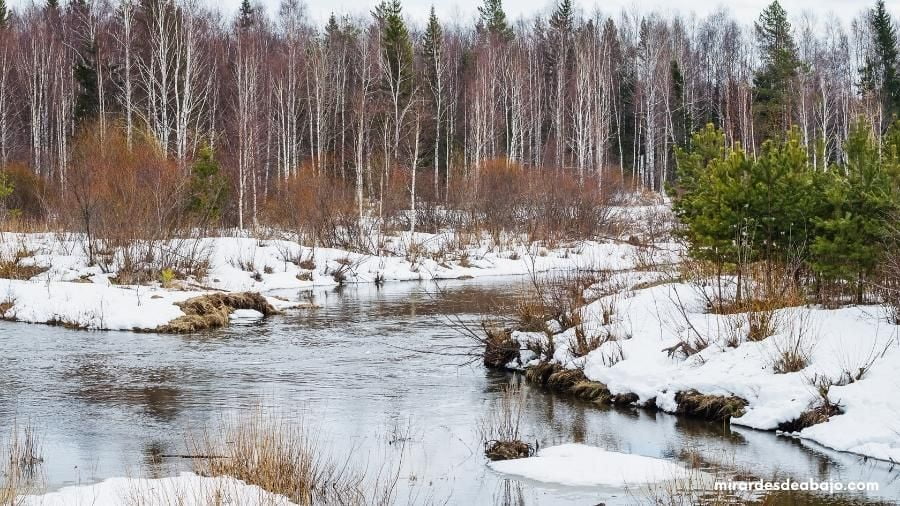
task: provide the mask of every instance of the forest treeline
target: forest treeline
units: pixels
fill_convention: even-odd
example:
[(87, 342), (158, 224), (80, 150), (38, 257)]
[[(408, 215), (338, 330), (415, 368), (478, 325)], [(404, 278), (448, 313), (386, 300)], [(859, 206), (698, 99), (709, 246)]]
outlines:
[(38, 217), (50, 214), (55, 202), (78, 202), (75, 214), (87, 227), (96, 208), (115, 204), (111, 196), (152, 188), (179, 196), (178, 203), (156, 205), (154, 216), (198, 211), (224, 225), (246, 227), (272, 215), (290, 222), (292, 213), (328, 213), (338, 200), (355, 215), (382, 216), (391, 209), (416, 207), (418, 202), (458, 204), (501, 196), (509, 185), (520, 185), (521, 194), (548, 201), (547, 191), (579, 195), (578, 206), (621, 184), (663, 192), (676, 173), (675, 147), (690, 148), (692, 133), (711, 123), (720, 129), (727, 145), (740, 145), (754, 158), (765, 141), (793, 127), (814, 171), (847, 161), (852, 125), (860, 122), (879, 140), (900, 110), (900, 73), (895, 25), (882, 0), (872, 5), (847, 26), (835, 19), (791, 18), (776, 0), (748, 26), (722, 11), (703, 18), (675, 15), (585, 12), (569, 0), (560, 0), (544, 14), (512, 23), (499, 0), (485, 0), (472, 24), (431, 15), (421, 27), (406, 19), (400, 0), (381, 0), (370, 13), (331, 16), (324, 27), (312, 24), (300, 0), (283, 0), (273, 17), (246, 0), (233, 18), (194, 3), (171, 0), (49, 0), (14, 11), (0, 0), (0, 158), (9, 192), (8, 206)]

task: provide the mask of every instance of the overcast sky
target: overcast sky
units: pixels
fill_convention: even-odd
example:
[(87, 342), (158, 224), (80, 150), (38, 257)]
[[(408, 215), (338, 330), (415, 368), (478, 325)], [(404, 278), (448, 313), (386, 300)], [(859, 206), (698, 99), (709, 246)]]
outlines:
[[(655, 10), (662, 12), (680, 11), (685, 13), (694, 12), (699, 15), (704, 15), (724, 6), (738, 19), (748, 22), (757, 18), (761, 10), (772, 0), (574, 0), (574, 4), (587, 14), (599, 7), (605, 12), (617, 12), (623, 8), (647, 12)], [(779, 0), (791, 16), (796, 17), (808, 12), (822, 19), (832, 16), (837, 16), (847, 23), (865, 9), (871, 7), (875, 0)], [(402, 0), (407, 15), (421, 23), (426, 18), (429, 8), (434, 5), (439, 16), (445, 20), (451, 19), (463, 22), (473, 20), (483, 0)], [(331, 12), (360, 14), (369, 12), (377, 0), (305, 0), (310, 14), (315, 21), (324, 21)], [(513, 19), (551, 10), (554, 0), (504, 0), (504, 7), (509, 17)], [(886, 4), (895, 16), (900, 15), (900, 0), (886, 0)], [(236, 9), (241, 0), (220, 0), (223, 9)], [(279, 0), (256, 0), (273, 9)]]
[[(605, 12), (617, 12), (622, 9), (636, 9), (640, 12), (658, 11), (663, 13), (676, 11), (684, 13), (693, 12), (702, 16), (725, 6), (739, 20), (748, 23), (756, 19), (761, 11), (772, 0), (574, 0), (575, 5), (588, 15), (599, 7)], [(863, 10), (871, 7), (875, 0), (780, 0), (793, 19), (809, 12), (821, 20), (836, 15), (846, 24)], [(477, 7), (484, 0), (401, 0), (408, 17), (419, 25), (423, 24), (430, 7), (434, 5), (438, 14), (445, 21), (471, 22), (477, 14)], [(311, 18), (318, 23), (324, 22), (330, 13), (368, 14), (378, 0), (300, 0), (306, 3)], [(509, 17), (514, 20), (522, 16), (531, 16), (536, 13), (549, 11), (555, 0), (504, 0), (504, 7)], [(229, 15), (235, 12), (241, 0), (201, 0), (217, 6)], [(886, 0), (886, 4), (895, 17), (900, 17), (900, 0)], [(280, 0), (250, 0), (265, 6), (273, 14)], [(19, 6), (35, 3), (41, 3), (45, 0), (7, 0), (8, 4)]]

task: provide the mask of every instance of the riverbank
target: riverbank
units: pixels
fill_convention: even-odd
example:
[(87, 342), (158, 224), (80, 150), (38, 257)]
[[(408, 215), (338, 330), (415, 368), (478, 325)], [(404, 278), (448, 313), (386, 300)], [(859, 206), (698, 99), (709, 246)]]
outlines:
[[(886, 310), (880, 306), (849, 306), (833, 309), (807, 305), (766, 310), (717, 314), (709, 309), (707, 286), (675, 280), (671, 273), (622, 273), (602, 286), (593, 286), (594, 296), (567, 319), (578, 323), (565, 328), (557, 321), (550, 322), (542, 332), (514, 331), (509, 335), (519, 352), (505, 367), (523, 372), (530, 381), (595, 403), (643, 406), (671, 413), (699, 416), (812, 441), (829, 448), (892, 462), (900, 462), (900, 399), (896, 396), (900, 363), (897, 326), (888, 321)], [(608, 288), (609, 283), (620, 287), (611, 294)]]
[(616, 239), (548, 245), (512, 241), (504, 248), (487, 239), (460, 246), (461, 239), (453, 234), (403, 234), (383, 239), (382, 254), (368, 255), (336, 249), (307, 247), (290, 241), (240, 237), (216, 237), (164, 242), (141, 246), (157, 257), (171, 257), (173, 265), (190, 256), (194, 273), (186, 274), (165, 266), (143, 276), (140, 285), (135, 283), (136, 274), (125, 269), (134, 262), (119, 251), (88, 254), (83, 236), (72, 234), (36, 233), (0, 233), (0, 310), (4, 319), (32, 323), (58, 324), (80, 329), (152, 331), (186, 315), (180, 305), (193, 298), (214, 293), (262, 293), (275, 310), (291, 309), (301, 304), (300, 292), (318, 286), (401, 281), (463, 279), (490, 276), (523, 275), (562, 269), (593, 269), (612, 270), (631, 269), (647, 258), (666, 262), (672, 251), (657, 247), (650, 249)]

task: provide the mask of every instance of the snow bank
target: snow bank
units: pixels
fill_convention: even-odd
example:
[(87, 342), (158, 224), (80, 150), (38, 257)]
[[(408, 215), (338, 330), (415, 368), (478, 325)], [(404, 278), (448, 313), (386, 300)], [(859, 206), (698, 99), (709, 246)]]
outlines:
[(497, 472), (519, 476), (537, 481), (572, 486), (593, 486), (624, 487), (672, 480), (687, 479), (690, 475), (690, 471), (678, 464), (665, 460), (637, 455), (614, 452), (582, 444), (565, 444), (540, 450), (536, 456), (528, 458), (493, 462), (488, 465)]
[[(278, 309), (296, 306), (300, 291), (315, 286), (330, 286), (342, 283), (357, 283), (445, 279), (525, 274), (560, 269), (579, 268), (628, 269), (634, 267), (638, 253), (634, 246), (612, 242), (583, 242), (547, 249), (534, 245), (500, 250), (483, 243), (452, 253), (453, 234), (404, 234), (384, 239), (384, 250), (391, 252), (380, 256), (365, 255), (334, 249), (305, 247), (289, 241), (236, 237), (202, 238), (199, 244), (170, 244), (169, 249), (192, 248), (210, 252), (210, 264), (204, 279), (177, 280), (165, 289), (158, 282), (148, 286), (115, 285), (116, 270), (110, 267), (106, 273), (98, 265), (89, 265), (80, 236), (74, 235), (0, 233), (0, 257), (7, 259), (22, 251), (28, 252), (20, 264), (39, 266), (47, 270), (27, 280), (0, 279), (0, 312), (4, 318), (33, 323), (57, 323), (79, 328), (121, 330), (152, 330), (184, 314), (174, 303), (215, 290), (234, 292), (248, 291), (280, 295), (296, 293), (296, 300), (268, 299)], [(663, 259), (669, 252), (658, 248), (651, 253)], [(253, 315), (238, 312), (234, 317), (243, 320)]]
[[(828, 400), (840, 406), (844, 413), (794, 434), (834, 449), (892, 461), (900, 461), (900, 380), (896, 373), (900, 368), (897, 326), (888, 323), (880, 306), (848, 307), (832, 311), (814, 307), (787, 308), (777, 311), (781, 324), (778, 333), (758, 342), (744, 341), (736, 347), (727, 346), (727, 335), (746, 333), (746, 315), (717, 315), (705, 313), (703, 299), (691, 284), (667, 283), (598, 299), (581, 309), (587, 335), (609, 332), (618, 338), (577, 359), (567, 350), (575, 329), (555, 335), (556, 350), (553, 360), (569, 368), (582, 367), (588, 379), (606, 384), (612, 394), (635, 393), (640, 404), (651, 403), (663, 411), (676, 412), (675, 393), (694, 389), (705, 395), (738, 396), (749, 402), (744, 414), (731, 420), (735, 424), (763, 430), (776, 430), (781, 423), (792, 421), (822, 401), (814, 384), (826, 377), (838, 383), (828, 391)], [(801, 348), (810, 355), (807, 367), (798, 372), (778, 374), (774, 366), (780, 351), (802, 330), (805, 334)], [(691, 357), (671, 356), (664, 350), (698, 333), (711, 342), (707, 348)], [(513, 333), (522, 344), (537, 337), (532, 333)], [(603, 324), (603, 315), (613, 308), (613, 320)], [(621, 346), (622, 360), (613, 360)], [(864, 369), (861, 379), (846, 379), (857, 375)]]
[(205, 506), (209, 504), (233, 504), (245, 506), (285, 506), (293, 504), (284, 497), (269, 493), (254, 485), (249, 485), (229, 477), (203, 477), (190, 473), (184, 473), (179, 476), (157, 479), (135, 478), (112, 478), (93, 485), (67, 487), (51, 493), (21, 497), (21, 506), (62, 506), (81, 505), (104, 506), (119, 506), (123, 504), (138, 504), (144, 506), (165, 506), (177, 504), (181, 506)]

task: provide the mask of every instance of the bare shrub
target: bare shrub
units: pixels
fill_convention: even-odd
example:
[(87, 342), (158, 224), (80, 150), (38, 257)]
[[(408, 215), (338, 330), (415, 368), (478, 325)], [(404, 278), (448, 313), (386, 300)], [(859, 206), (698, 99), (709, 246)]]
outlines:
[(807, 367), (817, 340), (811, 327), (811, 313), (807, 311), (802, 311), (795, 314), (789, 323), (789, 331), (780, 338), (776, 338), (774, 342), (775, 356), (773, 360), (774, 371), (779, 374), (797, 372)]
[(62, 209), (70, 227), (82, 233), (89, 263), (99, 265), (107, 272), (117, 272), (117, 282), (124, 284), (147, 283), (159, 279), (161, 270), (169, 268), (185, 275), (203, 276), (208, 266), (210, 252), (201, 242), (201, 231), (206, 224), (186, 211), (189, 193), (189, 175), (173, 161), (167, 159), (163, 150), (147, 139), (137, 139), (129, 146), (122, 131), (114, 127), (104, 129), (94, 127), (83, 129), (74, 142), (72, 161), (67, 173), (66, 193), (56, 205)]
[(502, 388), (499, 402), (495, 405), (482, 417), (479, 429), (481, 438), (485, 448), (485, 455), (491, 460), (505, 460), (533, 456), (534, 448), (520, 439), (520, 421), (524, 409), (526, 397), (525, 392), (519, 385), (507, 385)]
[(607, 346), (606, 349), (601, 352), (601, 360), (605, 367), (612, 367), (621, 361), (625, 360), (625, 354), (621, 342), (617, 340), (613, 340), (611, 345)]
[(387, 199), (388, 210), (383, 200), (378, 210), (365, 205), (361, 216), (355, 190), (345, 179), (318, 173), (310, 166), (304, 166), (266, 201), (263, 215), (267, 223), (277, 226), (294, 242), (370, 254), (378, 253), (379, 246), (379, 233), (383, 224), (389, 222), (396, 210), (392, 199)]
[(710, 345), (710, 338), (701, 333), (694, 325), (690, 317), (690, 311), (677, 289), (673, 288), (668, 295), (675, 312), (671, 317), (673, 321), (675, 334), (678, 336), (678, 341), (673, 345), (662, 349), (671, 357), (686, 358), (698, 354)]
[(485, 336), (483, 340), (484, 347), (483, 356), (483, 362), (486, 367), (494, 369), (504, 368), (509, 362), (519, 358), (520, 349), (519, 345), (511, 336), (511, 332), (507, 329), (496, 326), (488, 322), (482, 322), (482, 329)]

